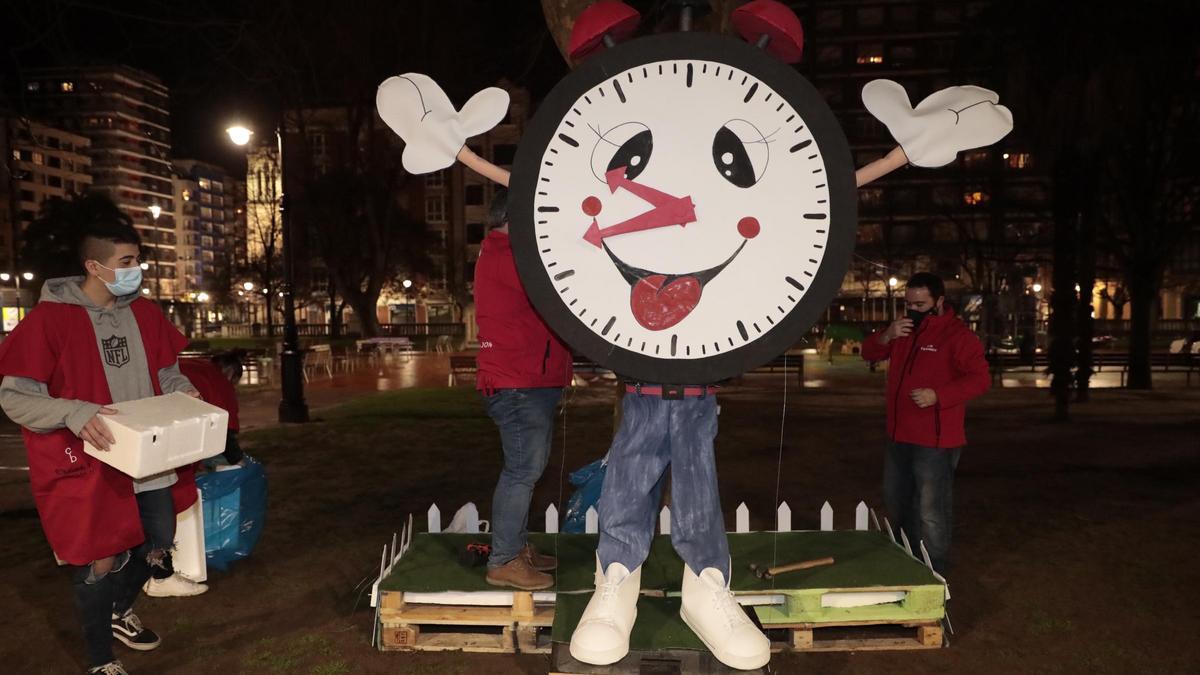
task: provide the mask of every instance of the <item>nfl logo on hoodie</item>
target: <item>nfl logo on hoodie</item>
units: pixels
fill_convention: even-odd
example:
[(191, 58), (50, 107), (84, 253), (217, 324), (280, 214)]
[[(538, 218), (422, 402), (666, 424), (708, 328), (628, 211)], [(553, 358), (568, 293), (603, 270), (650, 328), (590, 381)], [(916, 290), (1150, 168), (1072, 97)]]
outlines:
[(127, 338), (115, 335), (109, 338), (101, 340), (103, 349), (104, 358), (107, 365), (119, 368), (127, 364), (130, 358), (127, 342)]

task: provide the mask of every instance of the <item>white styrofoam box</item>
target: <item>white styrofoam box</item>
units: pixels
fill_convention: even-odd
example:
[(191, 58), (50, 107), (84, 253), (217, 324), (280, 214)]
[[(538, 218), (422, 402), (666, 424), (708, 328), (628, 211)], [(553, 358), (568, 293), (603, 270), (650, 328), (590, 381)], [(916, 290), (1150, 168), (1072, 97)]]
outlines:
[(228, 412), (182, 393), (177, 393), (113, 404), (108, 407), (118, 410), (117, 414), (100, 416), (116, 440), (107, 451), (100, 451), (89, 443), (84, 444), (85, 452), (134, 478), (144, 478), (216, 455), (224, 451), (228, 423)]
[(173, 566), (175, 570), (193, 581), (204, 582), (207, 578), (202, 497), (197, 489), (197, 500), (192, 506), (177, 515), (175, 549), (172, 553)]

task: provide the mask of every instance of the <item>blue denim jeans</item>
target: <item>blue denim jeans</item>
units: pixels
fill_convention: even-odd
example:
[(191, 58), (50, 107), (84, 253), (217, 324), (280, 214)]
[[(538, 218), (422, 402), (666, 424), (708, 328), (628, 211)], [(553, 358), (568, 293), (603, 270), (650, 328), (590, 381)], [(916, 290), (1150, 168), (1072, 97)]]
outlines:
[(657, 485), (669, 463), (672, 483), (671, 534), (673, 546), (688, 566), (697, 574), (707, 567), (715, 567), (729, 579), (729, 550), (719, 496), (713, 445), (717, 430), (717, 404), (715, 396), (670, 400), (655, 396), (631, 393), (624, 396), (622, 421), (609, 452), (609, 461), (599, 503), (599, 559), (602, 567), (617, 561), (632, 571), (642, 565), (648, 554), (659, 509)]
[(924, 541), (934, 569), (944, 575), (949, 569), (952, 526), (953, 476), (961, 454), (961, 449), (942, 449), (923, 447), (906, 443), (890, 442), (886, 452), (883, 487), (885, 504), (898, 540), (900, 529), (905, 532), (916, 555), (920, 557), (918, 542)]
[(492, 513), (492, 547), (488, 567), (499, 567), (514, 559), (526, 544), (530, 504), (533, 488), (543, 472), (550, 454), (553, 436), (555, 412), (562, 395), (562, 388), (524, 388), (520, 389), (501, 389), (485, 399), (487, 412), (499, 428), (503, 450), (503, 467), (494, 493)]
[(135, 552), (145, 559), (153, 551), (160, 550), (164, 552), (161, 565), (152, 565), (153, 578), (164, 579), (174, 574), (171, 553), (174, 548), (177, 521), (171, 487), (136, 494), (145, 540)]

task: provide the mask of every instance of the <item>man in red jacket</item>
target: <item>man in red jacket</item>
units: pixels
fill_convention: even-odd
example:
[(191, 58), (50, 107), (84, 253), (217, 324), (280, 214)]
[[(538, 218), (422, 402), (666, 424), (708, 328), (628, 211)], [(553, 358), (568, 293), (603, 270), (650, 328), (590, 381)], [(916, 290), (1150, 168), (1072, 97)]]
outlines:
[(114, 637), (136, 651), (148, 651), (160, 646), (158, 634), (144, 627), (131, 607), (144, 583), (153, 576), (171, 576), (170, 550), (174, 541), (176, 513), (195, 501), (195, 490), (176, 492), (177, 474), (174, 470), (136, 480), (83, 452), (84, 440), (105, 452), (115, 440), (102, 417), (118, 412), (120, 403), (178, 391), (199, 395), (179, 369), (177, 358), (188, 341), (167, 319), (159, 306), (141, 296), (140, 237), (127, 216), (118, 212), (98, 217), (83, 228), (77, 250), (84, 275), (46, 280), (39, 303), (0, 346), (0, 407), (15, 422), (21, 425), (29, 462), (31, 486), (43, 530), (57, 558), (73, 567), (73, 591), (92, 673), (123, 675), (127, 672), (113, 654)]
[(923, 540), (935, 570), (944, 574), (948, 568), (951, 537), (953, 475), (966, 441), (964, 430), (966, 403), (984, 393), (991, 383), (981, 342), (944, 302), (944, 282), (934, 274), (919, 272), (907, 282), (905, 296), (907, 314), (890, 325), (886, 330), (873, 334), (863, 343), (862, 358), (872, 362), (890, 360), (887, 382), (887, 426), (889, 439), (884, 472), (884, 499), (895, 526), (907, 533), (914, 546)]
[(492, 204), (488, 223), (493, 227), (483, 242), (474, 281), (480, 349), (477, 359), (478, 371), (477, 386), (485, 398), (487, 410), (500, 431), (505, 462), (494, 495), (492, 518), (492, 549), (488, 563), (487, 580), (490, 584), (532, 590), (552, 587), (554, 579), (546, 572), (557, 567), (555, 558), (539, 554), (527, 541), (527, 525), (532, 492), (548, 461), (552, 441), (554, 415), (563, 390), (572, 379), (572, 355), (559, 339), (552, 333), (532, 307), (517, 273), (508, 234), (507, 191), (499, 190)]

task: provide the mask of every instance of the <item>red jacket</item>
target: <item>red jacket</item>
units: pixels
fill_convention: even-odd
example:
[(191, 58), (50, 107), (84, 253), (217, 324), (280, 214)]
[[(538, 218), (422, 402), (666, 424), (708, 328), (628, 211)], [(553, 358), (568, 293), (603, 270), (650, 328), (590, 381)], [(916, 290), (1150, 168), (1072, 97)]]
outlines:
[[(130, 549), (145, 540), (130, 477), (83, 452), (83, 441), (65, 428), (42, 434), (22, 429), (29, 462), (31, 486), (42, 527), (53, 550), (60, 559), (74, 565), (82, 565)], [(49, 396), (109, 405), (112, 399), (97, 346), (95, 330), (85, 307), (55, 302), (40, 302), (0, 346), (0, 375), (23, 377), (47, 383)], [(130, 305), (137, 321), (155, 394), (160, 394), (157, 371), (174, 363), (188, 342), (153, 302), (139, 298)], [(195, 501), (194, 485), (189, 495), (179, 481), (172, 491), (177, 513)]]
[(508, 234), (493, 229), (483, 241), (475, 272), (474, 289), (480, 348), (477, 358), (477, 388), (487, 394), (498, 389), (517, 388), (566, 387), (572, 379), (572, 355), (563, 343), (551, 332), (531, 305), (517, 272)]
[[(887, 379), (887, 424), (889, 438), (894, 441), (936, 448), (956, 448), (966, 444), (964, 425), (966, 402), (984, 393), (991, 386), (988, 366), (980, 340), (947, 308), (943, 315), (926, 317), (912, 335), (894, 339), (886, 344), (880, 342), (883, 331), (872, 334), (863, 344), (862, 355), (868, 361), (890, 360)], [(937, 395), (937, 404), (928, 408), (918, 408), (909, 393), (917, 388), (931, 388)]]

